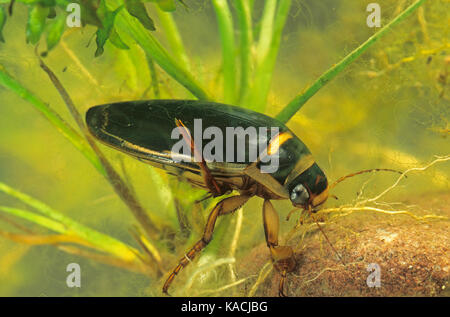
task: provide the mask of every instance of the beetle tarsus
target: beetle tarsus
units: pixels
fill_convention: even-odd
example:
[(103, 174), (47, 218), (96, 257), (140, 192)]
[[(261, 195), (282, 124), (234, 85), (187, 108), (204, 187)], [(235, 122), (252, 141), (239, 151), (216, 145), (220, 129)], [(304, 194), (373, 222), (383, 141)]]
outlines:
[(283, 290), (286, 277), (286, 273), (294, 271), (296, 264), (293, 249), (288, 246), (278, 246), (279, 221), (279, 217), (272, 204), (269, 200), (265, 199), (263, 206), (263, 221), (267, 245), (268, 245), (275, 268), (281, 273), (281, 278), (279, 286), (279, 296), (284, 297), (286, 296)]
[(163, 292), (164, 295), (171, 297), (171, 295), (167, 292), (169, 291), (163, 288), (162, 292)]
[(281, 277), (279, 285), (279, 297), (287, 297), (287, 296), (284, 292), (284, 285), (286, 278), (286, 270), (283, 270), (281, 274)]

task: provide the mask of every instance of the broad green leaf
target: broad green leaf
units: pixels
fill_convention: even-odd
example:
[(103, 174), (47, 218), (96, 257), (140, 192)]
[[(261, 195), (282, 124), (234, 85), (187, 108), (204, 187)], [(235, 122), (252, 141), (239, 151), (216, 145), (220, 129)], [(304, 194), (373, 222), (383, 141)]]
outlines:
[(137, 18), (143, 25), (146, 29), (153, 31), (156, 30), (154, 24), (153, 20), (149, 17), (144, 4), (139, 0), (126, 0), (125, 3), (127, 11), (133, 16)]
[(0, 6), (0, 40), (1, 42), (5, 42), (4, 39), (2, 32), (7, 18), (7, 15), (6, 10), (4, 6)]
[(47, 50), (50, 51), (59, 41), (64, 31), (66, 23), (65, 22), (65, 16), (61, 14), (51, 23), (48, 30), (47, 41)]
[(44, 7), (38, 4), (30, 8), (28, 20), (26, 30), (26, 41), (31, 43), (36, 44), (39, 40), (44, 29), (45, 25), (45, 20), (49, 13), (49, 7)]

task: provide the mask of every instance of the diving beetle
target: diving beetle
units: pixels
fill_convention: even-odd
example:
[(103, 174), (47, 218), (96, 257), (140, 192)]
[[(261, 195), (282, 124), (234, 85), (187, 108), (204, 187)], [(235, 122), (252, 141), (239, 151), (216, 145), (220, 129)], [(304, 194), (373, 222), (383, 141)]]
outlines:
[[(121, 102), (96, 106), (89, 109), (86, 114), (86, 121), (90, 133), (103, 143), (147, 163), (164, 170), (208, 191), (212, 196), (217, 197), (236, 190), (237, 195), (225, 198), (218, 202), (210, 213), (202, 237), (180, 260), (178, 264), (168, 277), (163, 287), (163, 292), (167, 294), (170, 285), (175, 277), (212, 239), (216, 221), (219, 216), (232, 213), (243, 205), (253, 196), (258, 196), (264, 199), (262, 216), (266, 241), (275, 267), (281, 275), (278, 295), (282, 296), (286, 274), (293, 271), (296, 266), (293, 249), (289, 246), (283, 246), (278, 244), (279, 226), (279, 217), (270, 200), (289, 199), (295, 207), (314, 212), (327, 200), (329, 188), (326, 176), (316, 163), (306, 145), (282, 123), (266, 115), (239, 107), (206, 101), (186, 100), (151, 100)], [(194, 122), (200, 118), (204, 124), (218, 128), (225, 134), (227, 127), (257, 128), (268, 127), (277, 127), (280, 132), (268, 140), (267, 150), (272, 154), (276, 152), (278, 156), (278, 169), (270, 173), (261, 171), (261, 157), (251, 160), (247, 152), (244, 160), (240, 162), (226, 160), (222, 162), (208, 161), (204, 159), (185, 161), (175, 160), (171, 152), (177, 140), (170, 137), (174, 128), (179, 128), (186, 143), (190, 145), (193, 154), (200, 149), (196, 148), (195, 135), (192, 139), (190, 132), (194, 129)], [(247, 151), (235, 148), (235, 152)], [(246, 144), (252, 141), (246, 138)]]

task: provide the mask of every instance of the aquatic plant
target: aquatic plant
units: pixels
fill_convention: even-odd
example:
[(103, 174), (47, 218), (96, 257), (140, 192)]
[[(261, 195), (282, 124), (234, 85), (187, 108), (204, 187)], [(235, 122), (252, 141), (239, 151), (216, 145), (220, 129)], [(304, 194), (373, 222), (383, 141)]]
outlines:
[[(64, 40), (76, 31), (66, 25), (67, 8), (72, 3), (80, 4), (82, 28), (94, 32), (96, 49), (93, 55), (98, 59), (110, 49), (121, 62), (116, 71), (119, 76), (128, 77), (130, 89), (137, 99), (166, 97), (203, 99), (230, 103), (262, 112), (273, 112), (273, 108), (268, 109), (272, 81), (285, 27), (292, 8), (291, 0), (267, 1), (260, 8), (261, 14), (256, 17), (256, 3), (251, 0), (235, 0), (232, 6), (225, 0), (212, 0), (211, 4), (216, 15), (217, 31), (221, 49), (220, 69), (213, 80), (202, 79), (200, 68), (188, 54), (185, 45), (187, 39), (183, 38), (172, 12), (189, 9), (191, 4), (173, 0), (133, 1), (111, 0), (24, 0), (10, 1), (2, 0), (0, 8), (0, 35), (8, 26), (10, 16), (21, 6), (26, 5), (28, 12), (27, 20), (23, 22), (27, 42), (36, 48), (35, 58), (68, 109), (71, 118), (56, 110), (37, 93), (38, 89), (27, 89), (27, 85), (0, 64), (0, 84), (27, 101), (92, 164), (94, 169), (105, 178), (115, 193), (129, 209), (139, 225), (132, 228), (133, 241), (124, 242), (72, 219), (61, 212), (5, 183), (0, 182), (0, 191), (18, 200), (35, 211), (1, 205), (0, 211), (13, 217), (4, 219), (20, 233), (0, 230), (0, 235), (11, 240), (31, 245), (52, 245), (66, 252), (143, 274), (151, 279), (149, 294), (159, 295), (161, 280), (180, 253), (192, 244), (203, 230), (204, 214), (216, 201), (210, 199), (197, 204), (203, 194), (149, 167), (148, 175), (155, 187), (152, 196), (164, 209), (142, 203), (142, 192), (130, 177), (130, 167), (123, 161), (113, 162), (105, 150), (97, 145), (87, 131), (80, 112), (83, 108), (72, 99), (70, 89), (66, 90), (60, 79), (61, 74), (48, 67), (56, 50), (61, 48), (81, 70), (95, 89), (100, 89), (98, 82)], [(243, 210), (238, 210), (234, 218), (228, 217), (221, 221), (213, 240), (176, 294), (222, 294), (231, 290), (234, 295), (236, 287), (255, 279), (247, 295), (253, 295), (270, 271), (270, 264), (265, 265), (258, 276), (237, 277), (235, 270), (238, 247), (243, 225)], [(420, 10), (426, 1), (418, 0), (407, 6), (404, 0), (397, 5), (394, 17), (365, 41), (349, 52), (281, 108), (276, 116), (282, 122), (288, 123), (306, 102), (334, 78), (343, 72), (364, 53), (369, 53), (371, 47), (390, 33), (395, 33), (401, 22), (414, 13), (418, 16), (423, 37), (427, 38), (426, 23)], [(378, 206), (379, 198), (396, 187), (406, 174), (419, 169), (418, 162), (403, 174), (393, 185), (371, 198), (363, 198), (361, 189), (357, 201), (323, 209), (321, 213), (330, 222), (359, 211), (374, 212), (392, 215), (405, 214), (420, 220), (449, 218), (430, 214), (418, 216), (409, 210)], [(417, 51), (411, 56), (405, 56), (405, 52), (387, 52), (389, 62), (384, 69), (367, 71), (367, 76), (380, 77), (421, 57), (435, 56), (449, 48), (445, 40), (437, 48)], [(432, 118), (430, 127), (448, 135), (448, 122), (443, 118)], [(218, 273), (223, 284), (212, 289), (212, 282), (205, 282), (202, 288), (194, 290), (194, 285), (215, 277)], [(303, 237), (312, 230), (313, 220), (306, 217)], [(442, 71), (440, 88), (444, 99), (447, 71)], [(149, 85), (143, 89), (138, 80), (147, 75)], [(24, 219), (40, 228), (25, 226), (15, 219)], [(429, 165), (447, 161), (449, 156), (440, 156)], [(300, 221), (285, 239), (299, 232)], [(306, 127), (311, 125), (304, 116), (298, 121)], [(9, 44), (8, 31), (3, 34), (4, 46)], [(226, 271), (213, 271), (219, 267), (226, 267)]]

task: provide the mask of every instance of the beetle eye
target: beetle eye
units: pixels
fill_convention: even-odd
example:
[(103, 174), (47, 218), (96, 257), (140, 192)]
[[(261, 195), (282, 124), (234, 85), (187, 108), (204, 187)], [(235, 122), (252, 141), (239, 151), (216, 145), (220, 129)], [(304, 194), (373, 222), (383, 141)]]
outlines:
[(309, 198), (309, 194), (305, 187), (301, 184), (300, 184), (296, 186), (295, 186), (291, 193), (290, 198), (290, 199), (294, 205), (300, 205), (305, 206)]

